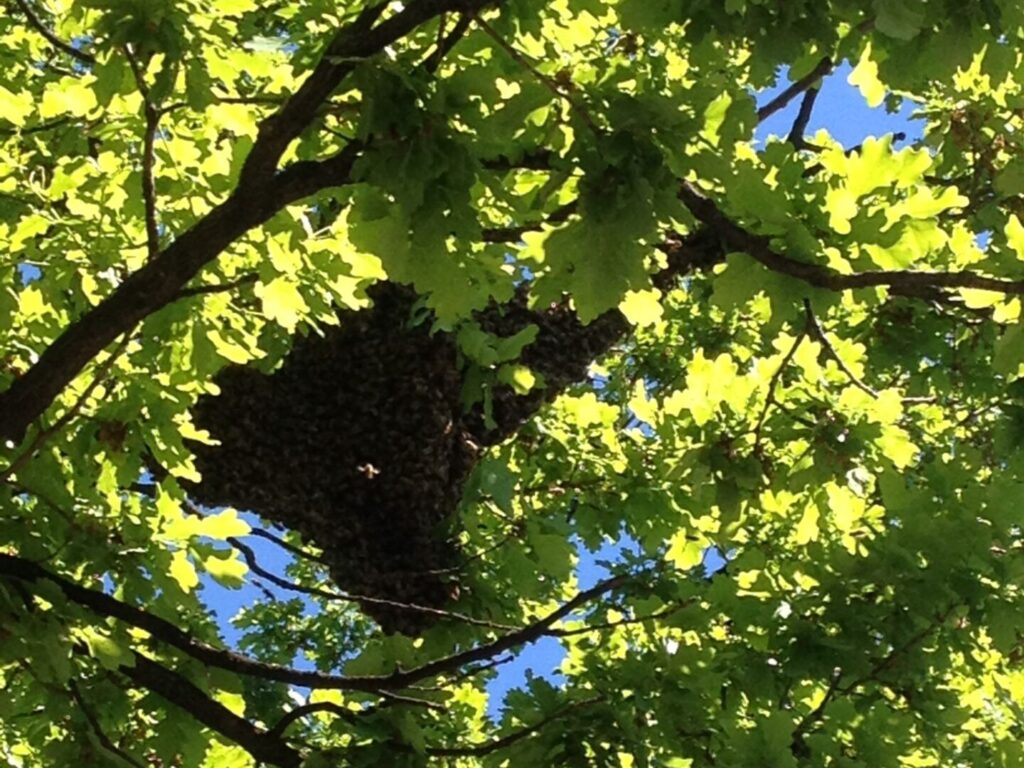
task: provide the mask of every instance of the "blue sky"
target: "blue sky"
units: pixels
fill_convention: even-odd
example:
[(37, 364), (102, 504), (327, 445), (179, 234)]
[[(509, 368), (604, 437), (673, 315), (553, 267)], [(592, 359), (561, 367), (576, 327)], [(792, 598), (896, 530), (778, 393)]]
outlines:
[[(825, 80), (807, 131), (809, 135), (824, 127), (846, 147), (856, 146), (867, 136), (903, 131), (909, 142), (921, 136), (922, 124), (911, 119), (912, 105), (905, 103), (898, 114), (890, 114), (882, 107), (869, 109), (856, 88), (848, 84), (849, 64), (844, 64)], [(561, 645), (555, 638), (545, 638), (522, 650), (513, 661), (500, 667), (498, 676), (490, 686), (492, 715), (498, 715), (505, 692), (523, 684), (528, 674), (546, 677), (558, 683), (557, 669), (564, 655)], [(235, 644), (240, 636), (229, 621), (242, 607), (262, 596), (257, 588), (250, 586), (237, 590), (227, 590), (206, 579), (203, 589), (204, 601), (215, 611), (227, 642)], [(592, 585), (607, 574), (598, 563), (616, 560), (622, 546), (629, 546), (629, 541), (608, 544), (596, 554), (579, 548), (578, 578), (582, 589)], [(282, 574), (290, 556), (275, 545), (263, 539), (250, 537), (246, 541), (255, 551), (261, 565), (273, 572)], [(766, 120), (757, 130), (757, 138), (763, 140), (772, 134), (786, 137), (801, 103), (798, 97), (786, 108)], [(724, 562), (718, 552), (707, 552), (705, 567), (708, 572), (719, 569)], [(789, 84), (784, 76), (778, 86), (759, 95), (758, 102), (762, 105)], [(296, 595), (267, 586), (284, 599), (291, 599)], [(296, 659), (296, 665), (304, 666), (302, 659)], [(259, 524), (255, 517), (249, 517), (254, 524)]]

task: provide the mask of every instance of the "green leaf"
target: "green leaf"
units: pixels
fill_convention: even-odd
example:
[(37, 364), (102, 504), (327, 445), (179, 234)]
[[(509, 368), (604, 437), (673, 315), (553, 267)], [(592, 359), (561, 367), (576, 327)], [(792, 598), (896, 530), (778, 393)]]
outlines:
[(875, 0), (874, 5), (876, 13), (874, 26), (880, 33), (902, 40), (911, 40), (920, 33), (926, 17), (925, 4), (920, 0)]
[(247, 522), (239, 518), (236, 509), (226, 509), (216, 514), (203, 517), (198, 522), (195, 528), (195, 534), (223, 541), (229, 537), (248, 535), (251, 529)]
[(184, 592), (191, 592), (199, 583), (198, 575), (187, 553), (183, 550), (178, 550), (173, 553), (169, 570), (169, 574)]
[(89, 649), (90, 654), (99, 661), (104, 668), (115, 672), (121, 667), (133, 667), (135, 663), (135, 658), (133, 653), (119, 642), (115, 640), (105, 633), (91, 627), (82, 630), (82, 637)]
[(288, 330), (293, 330), (309, 310), (308, 306), (300, 293), (296, 284), (285, 277), (279, 277), (268, 283), (258, 283), (254, 289), (256, 294), (261, 300), (263, 312)]
[(631, 324), (642, 327), (656, 324), (661, 318), (663, 314), (663, 309), (660, 302), (661, 292), (656, 289), (641, 291), (629, 291), (619, 305), (619, 309)]
[(858, 62), (848, 77), (848, 82), (859, 89), (866, 101), (868, 106), (873, 108), (881, 105), (885, 97), (886, 91), (885, 86), (879, 78), (878, 66), (875, 60), (873, 60), (871, 46), (867, 45), (862, 53)]

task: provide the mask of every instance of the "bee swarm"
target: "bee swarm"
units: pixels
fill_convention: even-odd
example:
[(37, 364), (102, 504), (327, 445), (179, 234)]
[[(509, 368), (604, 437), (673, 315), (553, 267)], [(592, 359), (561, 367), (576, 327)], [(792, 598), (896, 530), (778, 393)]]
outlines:
[(481, 312), (477, 319), (488, 332), (508, 337), (533, 322), (540, 327), (536, 340), (524, 349), (520, 361), (543, 376), (547, 386), (521, 397), (503, 386), (493, 391), (493, 423), (488, 427), (479, 406), (466, 412), (462, 406), (463, 373), (452, 334), (430, 332), (430, 323), (409, 324), (414, 293), (388, 282), (371, 288), (372, 308), (341, 312), (339, 325), (324, 336), (299, 337), (282, 365), (270, 375), (237, 365), (224, 370), (216, 379), (221, 395), (201, 399), (195, 410), (196, 423), (220, 441), (220, 446), (194, 445), (202, 481), (189, 490), (197, 502), (248, 509), (294, 530), (321, 549), (334, 581), (348, 593), (365, 597), (361, 607), (387, 631), (420, 634), (437, 616), (403, 607), (399, 604), (441, 608), (456, 590), (459, 561), (456, 511), (465, 481), (478, 459), (478, 446), (490, 446), (506, 438), (543, 405), (570, 384), (585, 377), (588, 364), (625, 331), (625, 320), (614, 311), (585, 326), (562, 304), (541, 312), (526, 308), (523, 298)]

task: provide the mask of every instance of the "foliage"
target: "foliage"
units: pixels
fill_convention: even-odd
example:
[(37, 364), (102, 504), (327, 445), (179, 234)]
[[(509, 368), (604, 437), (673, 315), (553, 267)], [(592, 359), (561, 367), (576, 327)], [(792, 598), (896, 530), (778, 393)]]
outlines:
[[(15, 0), (0, 21), (0, 279), (0, 452), (0, 752), (9, 766), (122, 765), (184, 766), (563, 765), (739, 767), (1023, 765), (1024, 451), (1024, 224), (1024, 11), (1015, 0), (789, 0), (411, 0), (401, 2)], [(385, 634), (332, 584), (312, 545), (227, 509), (198, 509), (185, 490), (201, 480), (189, 446), (215, 440), (189, 414), (227, 364), (274, 370), (299, 334), (327, 333), (350, 310), (372, 311), (367, 289), (384, 279), (412, 286), (420, 298), (413, 320), (458, 341), (466, 407), (492, 426), (518, 401), (522, 418), (480, 456), (458, 507), (459, 594), (419, 638)], [(820, 80), (842, 60), (869, 105), (911, 103), (927, 123), (920, 141), (885, 135), (845, 148), (825, 131), (803, 136)], [(536, 311), (575, 316), (560, 343), (577, 351), (583, 328), (609, 328), (585, 379), (524, 364), (544, 332), (495, 333), (482, 318), (520, 300)], [(532, 678), (491, 716), (486, 688), (507, 656), (546, 636), (565, 647), (561, 683)], [(753, 141), (756, 125), (796, 98), (801, 111), (788, 140)], [(213, 608), (229, 589), (253, 597), (233, 621), (234, 650)], [(613, 543), (618, 552), (597, 584), (579, 584), (578, 562)], [(784, 67), (794, 85), (758, 109), (755, 93), (778, 82)], [(260, 562), (256, 543), (281, 548), (283, 568)], [(701, 566), (714, 554), (728, 561), (714, 572)]]

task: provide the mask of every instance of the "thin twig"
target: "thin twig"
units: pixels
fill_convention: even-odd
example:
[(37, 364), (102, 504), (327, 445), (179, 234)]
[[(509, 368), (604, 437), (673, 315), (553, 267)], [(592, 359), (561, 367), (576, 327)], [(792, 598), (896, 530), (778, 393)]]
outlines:
[(791, 347), (782, 360), (778, 368), (774, 373), (769, 381), (768, 388), (768, 394), (758, 419), (755, 430), (754, 452), (758, 453), (760, 449), (761, 433), (768, 412), (772, 404), (777, 404), (774, 391), (783, 373), (796, 353), (801, 344), (807, 335), (807, 329), (803, 328), (795, 339)]
[(246, 544), (235, 537), (231, 537), (226, 540), (239, 550), (251, 571), (280, 588), (332, 601), (342, 601), (386, 606), (413, 613), (425, 614), (452, 621), (506, 631), (517, 629), (509, 625), (476, 618), (461, 613), (419, 605), (399, 602), (382, 598), (325, 590), (301, 585), (283, 578), (267, 570), (260, 565), (254, 551)]
[(815, 708), (806, 714), (795, 727), (792, 738), (794, 742), (801, 741), (807, 730), (822, 718), (828, 705), (839, 691), (839, 685), (842, 678), (842, 668), (836, 667), (833, 671), (832, 677), (822, 699)]
[(74, 679), (70, 679), (67, 684), (71, 696), (85, 717), (94, 732), (99, 743), (108, 751), (133, 768), (144, 768), (143, 764), (112, 742), (103, 730), (95, 714), (86, 703)]
[[(854, 386), (876, 399), (880, 397), (880, 393), (862, 380), (853, 372), (841, 357), (828, 338), (826, 333), (814, 313), (809, 299), (804, 298), (804, 304), (808, 331), (822, 346), (824, 350), (833, 360)], [(924, 404), (936, 402), (937, 398), (933, 396), (914, 396), (910, 397), (901, 397), (901, 402), (911, 404)]]
[(451, 31), (442, 38), (441, 33), (443, 29), (443, 23), (439, 30), (439, 38), (435, 48), (423, 63), (423, 69), (428, 72), (433, 73), (439, 68), (445, 57), (465, 35), (471, 23), (470, 17), (464, 14), (459, 17)]
[(27, 0), (14, 0), (26, 17), (30, 25), (52, 45), (67, 54), (84, 63), (91, 64), (95, 63), (95, 58), (86, 52), (75, 48), (62, 40), (47, 27), (33, 9)]
[(388, 691), (381, 691), (376, 693), (385, 701), (381, 706), (389, 705), (402, 705), (420, 707), (431, 710), (441, 712), (446, 711), (446, 707), (438, 703)]
[(654, 613), (615, 621), (604, 622), (571, 629), (551, 628), (546, 634), (553, 637), (568, 637), (643, 623), (649, 621), (654, 621), (670, 616), (689, 606), (693, 601), (686, 602), (670, 606)]
[(126, 347), (131, 331), (129, 331), (105, 360), (97, 365), (93, 379), (69, 408), (49, 427), (40, 429), (30, 443), (21, 454), (14, 458), (8, 466), (0, 472), (0, 482), (4, 482), (14, 474), (29, 459), (33, 456), (52, 435), (58, 432), (72, 420), (76, 417), (97, 387), (105, 380), (114, 364)]
[[(84, 587), (25, 558), (0, 552), (0, 575), (28, 582), (44, 580), (54, 584), (70, 600), (100, 615), (110, 617), (147, 632), (156, 640), (167, 644), (206, 666), (273, 681), (311, 688), (360, 691), (378, 695), (382, 692), (402, 690), (422, 681), (457, 673), (468, 665), (486, 661), (540, 639), (550, 627), (579, 610), (584, 605), (639, 578), (639, 574), (621, 574), (602, 581), (576, 595), (529, 625), (497, 637), (491, 641), (449, 654), (409, 669), (398, 669), (383, 675), (336, 675), (261, 661), (230, 650), (209, 645), (175, 623), (92, 588)], [(144, 657), (135, 651), (136, 667)], [(122, 669), (123, 674), (129, 674), (131, 669)]]
[(435, 756), (458, 757), (477, 757), (489, 754), (504, 748), (535, 734), (549, 724), (568, 715), (572, 712), (604, 701), (603, 697), (597, 696), (568, 704), (550, 715), (541, 719), (536, 723), (489, 742), (461, 747), (428, 747), (426, 751), (428, 755)]
[(155, 154), (155, 142), (161, 113), (151, 99), (151, 93), (142, 70), (131, 50), (125, 45), (124, 52), (143, 100), (143, 108), (146, 125), (143, 139), (142, 162), (142, 191), (145, 215), (145, 223), (148, 253), (151, 260), (159, 254), (160, 248), (156, 206), (156, 198), (154, 174)]
[(526, 56), (508, 42), (487, 22), (474, 11), (470, 16), (483, 31), (490, 37), (514, 60), (528, 71), (557, 97), (566, 101), (596, 135), (601, 135), (600, 130), (584, 105), (573, 96), (562, 89), (556, 81), (541, 72), (528, 60)]
[(254, 283), (258, 280), (259, 276), (256, 273), (248, 274), (234, 280), (222, 283), (201, 285), (189, 288), (184, 288), (177, 293), (176, 301), (192, 297), (231, 291), (242, 286)]
[(300, 558), (320, 565), (327, 566), (328, 564), (325, 559), (299, 547), (292, 544), (283, 538), (263, 528), (255, 527), (251, 529), (250, 534), (270, 541), (294, 555)]

